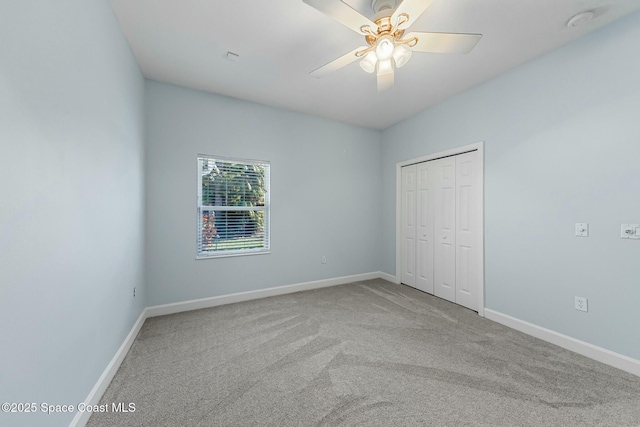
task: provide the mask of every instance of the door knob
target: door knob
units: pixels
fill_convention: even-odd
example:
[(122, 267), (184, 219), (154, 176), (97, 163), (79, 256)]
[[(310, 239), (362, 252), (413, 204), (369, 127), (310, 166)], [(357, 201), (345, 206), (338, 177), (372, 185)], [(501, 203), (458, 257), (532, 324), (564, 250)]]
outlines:
[(423, 237), (426, 237), (427, 236), (425, 232), (423, 235)]
[(442, 239), (446, 239), (448, 237), (446, 235), (442, 237)]

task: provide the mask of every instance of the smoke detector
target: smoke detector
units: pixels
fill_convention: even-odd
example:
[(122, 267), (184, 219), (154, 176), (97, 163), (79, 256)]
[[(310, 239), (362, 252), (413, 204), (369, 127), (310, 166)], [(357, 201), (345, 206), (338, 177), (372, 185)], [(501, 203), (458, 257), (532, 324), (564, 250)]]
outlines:
[(582, 26), (589, 22), (593, 19), (595, 15), (594, 11), (588, 10), (590, 11), (584, 11), (577, 14), (570, 18), (566, 24), (568, 28), (572, 28)]

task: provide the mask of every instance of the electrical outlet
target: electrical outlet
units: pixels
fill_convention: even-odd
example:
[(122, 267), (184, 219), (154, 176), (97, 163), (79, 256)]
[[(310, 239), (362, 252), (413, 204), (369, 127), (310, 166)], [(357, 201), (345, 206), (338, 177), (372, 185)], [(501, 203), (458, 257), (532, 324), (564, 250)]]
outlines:
[(136, 287), (134, 287), (133, 290), (133, 296), (135, 299), (136, 295)]
[(575, 296), (575, 309), (581, 311), (588, 312), (588, 302), (587, 298)]
[(327, 258), (326, 256), (322, 256), (321, 260), (322, 264), (326, 264), (327, 262)]

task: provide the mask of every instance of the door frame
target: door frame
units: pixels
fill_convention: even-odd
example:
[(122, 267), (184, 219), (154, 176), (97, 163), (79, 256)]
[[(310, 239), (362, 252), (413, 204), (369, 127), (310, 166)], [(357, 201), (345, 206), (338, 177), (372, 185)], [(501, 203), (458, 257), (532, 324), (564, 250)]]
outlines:
[(396, 266), (395, 283), (401, 283), (400, 273), (402, 268), (401, 250), (402, 238), (401, 210), (402, 194), (402, 184), (401, 171), (402, 167), (415, 164), (474, 151), (478, 151), (480, 183), (479, 183), (481, 203), (480, 214), (479, 247), (481, 248), (480, 259), (480, 268), (478, 282), (480, 284), (478, 294), (478, 314), (484, 318), (485, 299), (484, 260), (485, 245), (484, 247), (484, 140), (480, 142), (463, 146), (448, 150), (396, 163)]

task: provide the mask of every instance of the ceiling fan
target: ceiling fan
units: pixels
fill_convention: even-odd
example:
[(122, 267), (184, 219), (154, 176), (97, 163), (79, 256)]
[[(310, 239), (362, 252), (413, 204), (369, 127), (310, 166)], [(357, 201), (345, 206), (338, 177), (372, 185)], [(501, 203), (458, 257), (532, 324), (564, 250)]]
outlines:
[(359, 47), (310, 73), (313, 77), (320, 78), (359, 59), (361, 68), (368, 73), (376, 72), (378, 92), (392, 88), (394, 83), (394, 69), (403, 67), (412, 56), (412, 52), (445, 53), (455, 53), (462, 54), (470, 52), (483, 35), (477, 34), (419, 32), (404, 33), (431, 4), (435, 0), (372, 0), (372, 7), (375, 14), (372, 21), (341, 0), (302, 0), (307, 4), (328, 15), (354, 31), (365, 36), (366, 46)]

